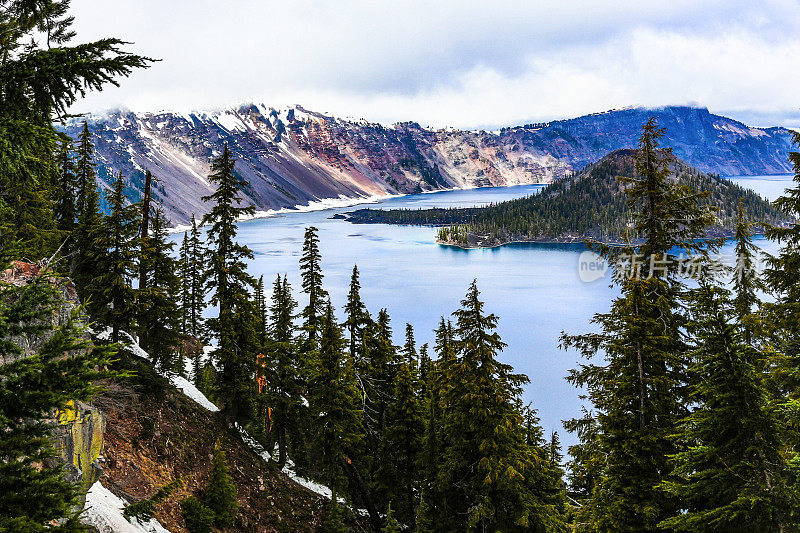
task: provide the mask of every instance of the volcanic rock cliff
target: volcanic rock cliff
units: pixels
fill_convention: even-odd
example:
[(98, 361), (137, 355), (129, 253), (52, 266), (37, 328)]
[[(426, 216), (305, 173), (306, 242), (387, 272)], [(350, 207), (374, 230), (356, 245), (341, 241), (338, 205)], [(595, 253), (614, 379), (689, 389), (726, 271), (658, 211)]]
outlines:
[[(734, 120), (709, 113), (705, 108), (677, 107), (617, 110), (566, 120), (508, 128), (495, 132), (424, 128), (412, 121), (389, 126), (365, 121), (346, 120), (306, 110), (299, 106), (281, 110), (250, 104), (227, 110), (186, 114), (115, 111), (100, 117), (88, 117), (96, 148), (99, 182), (106, 188), (117, 172), (123, 172), (131, 199), (138, 198), (147, 168), (158, 178), (154, 198), (163, 204), (172, 223), (185, 223), (193, 213), (201, 216), (208, 208), (200, 198), (213, 190), (207, 179), (210, 161), (227, 142), (237, 160), (237, 172), (249, 183), (246, 198), (261, 211), (312, 205), (324, 206), (350, 199), (451, 188), (544, 183), (571, 174), (614, 150), (635, 146), (643, 123), (652, 115), (667, 129), (665, 145), (673, 147), (677, 156), (703, 171), (727, 175), (789, 172), (786, 156), (791, 147), (791, 133), (784, 128), (752, 128)], [(66, 127), (67, 132), (76, 137), (82, 123), (77, 120)]]

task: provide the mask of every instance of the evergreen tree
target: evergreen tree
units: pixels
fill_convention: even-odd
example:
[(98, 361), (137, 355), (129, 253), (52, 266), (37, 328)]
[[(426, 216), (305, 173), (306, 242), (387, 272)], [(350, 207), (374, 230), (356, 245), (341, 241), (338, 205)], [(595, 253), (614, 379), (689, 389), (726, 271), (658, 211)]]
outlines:
[(734, 238), (735, 242), (736, 265), (734, 271), (734, 304), (738, 319), (744, 329), (745, 340), (748, 344), (752, 343), (759, 327), (759, 317), (755, 312), (755, 308), (759, 306), (760, 302), (757, 291), (765, 289), (764, 285), (756, 268), (756, 263), (759, 251), (752, 241), (752, 230), (753, 224), (746, 221), (743, 208), (740, 204), (736, 222)]
[(208, 320), (209, 329), (216, 335), (219, 344), (211, 356), (218, 362), (219, 374), (219, 390), (225, 416), (230, 424), (248, 416), (256, 351), (252, 304), (248, 290), (256, 283), (247, 272), (245, 260), (254, 258), (249, 248), (236, 242), (237, 227), (236, 222), (242, 215), (253, 215), (254, 206), (239, 207), (242, 201), (241, 192), (247, 184), (235, 174), (235, 162), (226, 144), (221, 155), (212, 162), (212, 172), (208, 178), (217, 188), (213, 194), (203, 197), (203, 201), (215, 203), (203, 220), (203, 224), (210, 226), (207, 233), (209, 267), (205, 275), (206, 287), (212, 294), (210, 302), (219, 308), (218, 317)]
[[(58, 294), (59, 285), (51, 283), (46, 274), (42, 274), (27, 285), (20, 287), (0, 283), (0, 360), (5, 361), (0, 367), (0, 425), (3, 429), (3, 437), (0, 441), (0, 519), (0, 531), (83, 531), (74, 507), (77, 503), (76, 486), (63, 479), (64, 469), (51, 460), (55, 455), (51, 442), (52, 418), (55, 410), (68, 408), (73, 400), (87, 401), (98, 389), (92, 382), (111, 374), (95, 370), (109, 364), (113, 352), (110, 347), (90, 344), (86, 330), (80, 325), (79, 310), (75, 310), (62, 326), (53, 327), (52, 316), (64, 305)], [(17, 340), (34, 337), (47, 339), (43, 345), (32, 353), (25, 353)]]
[(332, 306), (328, 303), (319, 323), (319, 347), (316, 353), (309, 384), (309, 403), (315, 417), (316, 434), (312, 440), (319, 450), (326, 484), (334, 491), (344, 490), (346, 480), (344, 466), (348, 459), (353, 456), (362, 438), (361, 401), (351, 360), (345, 356), (342, 334), (334, 315)]
[[(385, 524), (380, 533), (400, 533), (401, 531), (400, 525), (394, 515), (394, 511), (392, 508), (391, 503), (388, 507), (385, 520)], [(412, 532), (414, 529), (412, 526)]]
[(78, 186), (78, 221), (74, 232), (75, 254), (72, 269), (72, 276), (79, 296), (87, 302), (87, 310), (91, 316), (98, 316), (105, 306), (99, 287), (92, 283), (97, 272), (101, 269), (100, 264), (106, 252), (107, 243), (104, 218), (100, 208), (99, 191), (96, 184), (93, 160), (93, 149), (87, 124), (84, 121), (84, 128), (79, 140), (76, 163)]
[(191, 288), (190, 265), (190, 250), (188, 236), (188, 232), (184, 232), (183, 237), (179, 251), (178, 268), (180, 283), (180, 331), (182, 335), (187, 335), (188, 333), (191, 310)]
[(348, 529), (345, 524), (344, 519), (344, 514), (338, 501), (337, 493), (334, 491), (331, 499), (327, 506), (327, 508), (320, 529), (322, 533), (348, 533)]
[(455, 358), (455, 348), (454, 344), (455, 338), (455, 332), (451, 321), (441, 317), (439, 326), (435, 331), (435, 348), (440, 360), (444, 362), (451, 361)]
[(392, 332), (390, 316), (385, 308), (379, 311), (378, 320), (371, 327), (369, 358), (370, 374), (370, 382), (373, 386), (373, 394), (368, 395), (375, 399), (373, 407), (378, 423), (377, 433), (382, 437), (386, 422), (386, 414), (388, 406), (393, 397), (393, 389), (397, 368), (400, 363), (400, 355), (396, 347), (392, 342)]
[(423, 414), (418, 395), (414, 363), (404, 359), (400, 364), (395, 377), (393, 399), (388, 405), (387, 424), (382, 443), (382, 463), (383, 467), (380, 471), (380, 477), (389, 500), (396, 503), (400, 520), (414, 530), (418, 495), (418, 480), (417, 469), (421, 451), (424, 428)]
[(56, 120), (65, 116), (68, 108), (88, 91), (100, 89), (108, 83), (117, 84), (115, 78), (127, 75), (133, 69), (147, 66), (149, 59), (120, 51), (124, 41), (112, 38), (70, 47), (69, 42), (76, 33), (70, 29), (74, 18), (68, 15), (69, 2), (65, 0), (5, 0), (0, 7), (0, 27), (4, 28), (0, 49), (2, 64), (0, 71), (0, 203), (0, 249), (16, 251), (17, 256), (33, 261), (53, 254), (61, 243), (51, 201), (57, 169), (55, 154), (58, 136), (53, 124)]
[(444, 486), (440, 474), (440, 468), (444, 460), (443, 456), (444, 450), (447, 446), (447, 438), (443, 429), (444, 417), (443, 393), (447, 385), (444, 375), (444, 368), (451, 363), (455, 357), (453, 349), (453, 328), (451, 323), (442, 317), (439, 326), (435, 331), (436, 339), (435, 349), (438, 355), (438, 360), (431, 363), (427, 381), (427, 393), (424, 399), (425, 414), (424, 419), (425, 425), (422, 450), (420, 457), (419, 469), (422, 480), (421, 492), (417, 523), (419, 531), (435, 531), (455, 527), (447, 518), (445, 499), (450, 487)]
[[(777, 386), (782, 394), (797, 398), (800, 387), (800, 224), (795, 223), (783, 226), (766, 226), (764, 233), (765, 237), (781, 245), (779, 255), (767, 257), (767, 267), (764, 272), (766, 284), (776, 301), (764, 305), (769, 318), (767, 323), (772, 326), (769, 332), (770, 342), (778, 352), (775, 362), (779, 368), (778, 373)], [(782, 212), (797, 219), (800, 215), (800, 152), (790, 152), (789, 157), (794, 169), (794, 188), (787, 189), (774, 203)], [(794, 144), (800, 146), (800, 134), (793, 132)]]
[(603, 505), (599, 496), (600, 484), (606, 465), (606, 456), (601, 448), (599, 423), (592, 413), (583, 408), (582, 417), (568, 420), (563, 423), (566, 430), (576, 435), (579, 443), (571, 445), (568, 449), (570, 459), (567, 462), (569, 491), (571, 498), (580, 504), (575, 506), (573, 521), (577, 532), (584, 532), (595, 531), (592, 517), (600, 515), (603, 510), (597, 507)]
[(185, 374), (184, 362), (177, 349), (180, 341), (180, 310), (177, 304), (180, 287), (180, 280), (177, 274), (176, 262), (171, 255), (174, 244), (168, 240), (165, 216), (163, 211), (160, 207), (155, 210), (150, 227), (151, 234), (147, 240), (147, 246), (142, 252), (141, 262), (145, 264), (148, 284), (144, 290), (138, 289), (138, 306), (139, 320), (146, 344), (142, 346), (150, 355), (155, 366), (160, 369)]
[(413, 365), (416, 365), (417, 353), (414, 335), (413, 326), (407, 323), (405, 330), (405, 343), (403, 347), (403, 354), (406, 362)]
[(419, 370), (420, 398), (425, 399), (427, 396), (427, 390), (429, 378), (431, 371), (432, 362), (428, 353), (428, 344), (426, 343), (420, 347), (419, 356)]
[(94, 147), (92, 142), (91, 133), (88, 126), (88, 122), (84, 120), (82, 129), (78, 139), (76, 167), (76, 171), (78, 182), (78, 189), (77, 206), (79, 214), (82, 213), (91, 206), (87, 204), (89, 196), (96, 187), (96, 174), (94, 166)]
[(391, 335), (387, 310), (382, 310), (379, 314), (379, 320), (383, 326), (373, 320), (367, 315), (365, 325), (361, 331), (359, 344), (354, 362), (356, 369), (362, 404), (362, 418), (365, 431), (365, 449), (369, 452), (362, 458), (363, 468), (372, 487), (375, 498), (378, 502), (386, 502), (386, 495), (382, 488), (376, 485), (376, 478), (379, 468), (384, 466), (381, 454), (387, 422), (387, 408), (393, 397), (394, 378), (397, 362), (397, 352), (387, 334)]
[(658, 142), (665, 132), (651, 119), (643, 126), (636, 163), (637, 176), (627, 189), (635, 233), (643, 238), (641, 246), (620, 248), (595, 243), (591, 246), (612, 263), (621, 294), (613, 303), (610, 312), (596, 315), (593, 320), (603, 331), (582, 336), (562, 336), (562, 347), (576, 347), (587, 360), (599, 353), (605, 353), (603, 365), (587, 364), (570, 373), (570, 382), (588, 389), (588, 396), (597, 410), (599, 451), (607, 457), (599, 482), (586, 506), (589, 510), (589, 527), (601, 530), (624, 530), (655, 531), (661, 521), (677, 512), (678, 502), (658, 488), (671, 472), (668, 456), (676, 452), (675, 443), (670, 437), (688, 402), (686, 361), (689, 349), (683, 335), (684, 318), (680, 300), (683, 284), (678, 275), (678, 264), (672, 250), (678, 249), (697, 260), (704, 260), (719, 242), (700, 240), (714, 216), (700, 204), (707, 194), (699, 193), (669, 179), (669, 151), (659, 149)]
[(497, 316), (484, 314), (476, 283), (472, 282), (460, 309), (456, 311), (455, 348), (456, 358), (444, 367), (444, 378), (449, 384), (443, 392), (443, 404), (447, 406), (444, 416), (444, 429), (448, 439), (439, 473), (440, 480), (451, 487), (447, 494), (446, 508), (438, 518), (445, 527), (449, 526), (459, 530), (510, 530), (518, 528), (558, 531), (564, 530), (563, 495), (558, 486), (558, 475), (551, 466), (545, 448), (527, 444), (520, 403), (521, 386), (529, 381), (525, 376), (513, 373), (511, 366), (497, 361), (497, 355), (505, 345), (496, 332)]
[(563, 460), (563, 457), (561, 445), (560, 438), (557, 431), (553, 431), (550, 438), (549, 445), (549, 455), (551, 463), (555, 468), (560, 468)]
[(256, 324), (256, 330), (259, 344), (262, 351), (266, 351), (268, 343), (268, 313), (266, 301), (266, 297), (264, 293), (264, 281), (262, 275), (257, 279), (254, 291), (254, 301)]
[(354, 265), (351, 277), (350, 286), (348, 294), (347, 303), (344, 309), (346, 317), (345, 326), (349, 334), (350, 352), (355, 358), (357, 352), (361, 334), (368, 318), (368, 314), (360, 295), (360, 285), (358, 268)]
[(287, 434), (298, 426), (303, 418), (301, 401), (302, 385), (301, 367), (296, 356), (294, 314), (297, 304), (292, 295), (290, 286), (286, 277), (282, 279), (279, 275), (273, 285), (272, 301), (269, 311), (269, 323), (271, 343), (270, 352), (274, 367), (269, 385), (270, 400), (274, 407), (273, 414), (279, 452), (278, 464), (282, 467), (287, 463)]
[(303, 309), (302, 314), (306, 336), (307, 349), (313, 349), (318, 335), (320, 319), (325, 312), (325, 300), (327, 293), (322, 286), (323, 275), (321, 268), (321, 256), (319, 248), (319, 241), (316, 227), (306, 227), (304, 238), (303, 251), (300, 261), (300, 266), (303, 292), (307, 294), (309, 298), (308, 305)]
[(109, 200), (110, 214), (104, 218), (104, 228), (102, 241), (105, 245), (105, 252), (94, 267), (99, 270), (90, 283), (92, 293), (99, 295), (101, 303), (106, 304), (102, 309), (98, 308), (96, 318), (112, 328), (112, 342), (118, 342), (120, 330), (130, 330), (136, 318), (135, 291), (132, 285), (132, 280), (137, 271), (136, 258), (136, 250), (133, 245), (138, 229), (138, 211), (136, 206), (128, 204), (124, 192), (125, 184), (120, 173), (114, 183)]
[(237, 490), (229, 471), (226, 454), (219, 440), (216, 444), (212, 461), (212, 466), (204, 498), (204, 503), (215, 515), (214, 523), (218, 526), (231, 526), (237, 513), (238, 504), (237, 499)]
[(187, 333), (196, 339), (202, 339), (204, 335), (204, 320), (202, 314), (205, 307), (205, 301), (206, 291), (204, 283), (204, 260), (207, 254), (206, 250), (200, 236), (200, 232), (193, 214), (191, 221), (187, 270), (187, 281), (189, 297), (188, 316), (188, 326)]
[(689, 328), (697, 344), (693, 356), (696, 366), (693, 373), (703, 377), (692, 384), (692, 396), (700, 406), (682, 420), (677, 437), (683, 445), (682, 450), (673, 457), (676, 466), (673, 476), (663, 485), (666, 490), (681, 500), (683, 509), (662, 523), (662, 527), (676, 531), (786, 531), (787, 496), (781, 474), (784, 465), (776, 417), (770, 410), (761, 384), (755, 351), (743, 337), (741, 327), (735, 323), (738, 311), (727, 290), (703, 282), (699, 288), (692, 291), (688, 303), (693, 312)]
[[(152, 174), (148, 169), (145, 175), (145, 182), (141, 206), (141, 214), (139, 218), (141, 226), (139, 233), (139, 242), (140, 250), (138, 268), (139, 281), (138, 282), (138, 292), (144, 292), (148, 290), (148, 275), (150, 267), (148, 263), (148, 255), (146, 251), (151, 245), (149, 241), (150, 237), (151, 198)], [(139, 344), (145, 349), (147, 349), (148, 341), (147, 336), (148, 332), (143, 323), (140, 323), (139, 332)]]
[[(698, 242), (698, 238), (705, 235), (705, 230), (714, 223), (714, 215), (708, 207), (702, 207), (700, 202), (710, 195), (706, 192), (700, 192), (682, 183), (678, 183), (670, 179), (671, 173), (669, 162), (674, 157), (670, 148), (661, 148), (660, 143), (666, 130), (658, 127), (655, 118), (651, 118), (643, 127), (638, 146), (636, 161), (636, 177), (621, 180), (631, 186), (626, 190), (635, 232), (645, 240), (636, 252), (645, 259), (667, 259), (671, 250), (676, 247), (688, 254), (707, 255), (710, 243)], [(649, 264), (644, 264), (644, 274), (660, 277), (663, 272)], [(670, 263), (667, 273), (676, 271), (676, 266)]]
[(61, 233), (60, 238), (62, 242), (60, 255), (68, 260), (60, 269), (68, 273), (75, 249), (73, 232), (76, 226), (78, 212), (76, 203), (77, 187), (77, 178), (75, 164), (72, 155), (72, 141), (65, 136), (60, 139), (58, 151), (56, 156), (57, 164), (57, 173), (53, 191), (54, 212), (58, 229)]

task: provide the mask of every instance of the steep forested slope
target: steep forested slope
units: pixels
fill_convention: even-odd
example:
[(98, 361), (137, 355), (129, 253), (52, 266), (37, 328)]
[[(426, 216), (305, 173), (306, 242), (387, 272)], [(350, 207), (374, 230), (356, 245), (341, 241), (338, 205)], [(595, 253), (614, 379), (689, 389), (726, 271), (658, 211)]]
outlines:
[[(134, 362), (138, 373), (137, 378), (107, 385), (106, 392), (93, 403), (106, 417), (103, 455), (100, 463), (103, 473), (99, 481), (113, 493), (132, 503), (151, 497), (162, 487), (180, 479), (179, 485), (162, 504), (156, 506), (155, 516), (171, 533), (187, 532), (179, 502), (188, 496), (202, 494), (207, 485), (215, 443), (219, 441), (226, 449), (230, 471), (237, 489), (239, 510), (233, 525), (224, 531), (281, 532), (316, 531), (325, 512), (325, 499), (291, 480), (274, 464), (268, 464), (243, 442), (240, 435), (229, 430), (217, 415), (208, 411), (172, 387), (145, 365)], [(352, 521), (351, 526), (357, 531), (362, 528)]]

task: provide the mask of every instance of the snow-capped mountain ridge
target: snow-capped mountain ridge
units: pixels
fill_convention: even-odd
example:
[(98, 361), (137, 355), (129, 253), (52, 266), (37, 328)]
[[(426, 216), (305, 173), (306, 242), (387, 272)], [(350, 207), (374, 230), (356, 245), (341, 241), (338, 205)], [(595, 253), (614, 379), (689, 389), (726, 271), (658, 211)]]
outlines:
[[(249, 184), (246, 201), (253, 203), (259, 211), (275, 211), (330, 199), (377, 197), (434, 190), (549, 182), (597, 160), (615, 149), (635, 146), (641, 125), (652, 114), (668, 129), (665, 144), (674, 148), (677, 155), (700, 169), (725, 174), (765, 174), (789, 171), (786, 154), (791, 147), (790, 132), (783, 128), (751, 128), (739, 122), (709, 113), (707, 109), (686, 107), (638, 108), (610, 111), (567, 120), (508, 128), (495, 132), (424, 128), (415, 122), (403, 122), (389, 126), (364, 120), (343, 119), (307, 110), (300, 105), (278, 109), (260, 103), (205, 111), (141, 113), (119, 110), (87, 117), (96, 147), (99, 180), (106, 186), (120, 170), (129, 184), (128, 193), (136, 199), (146, 168), (159, 180), (154, 194), (174, 224), (184, 223), (194, 214), (201, 216), (208, 208), (200, 198), (213, 190), (207, 179), (211, 160), (227, 143), (237, 160), (237, 171)], [(76, 120), (65, 127), (68, 133), (76, 135), (81, 125)]]

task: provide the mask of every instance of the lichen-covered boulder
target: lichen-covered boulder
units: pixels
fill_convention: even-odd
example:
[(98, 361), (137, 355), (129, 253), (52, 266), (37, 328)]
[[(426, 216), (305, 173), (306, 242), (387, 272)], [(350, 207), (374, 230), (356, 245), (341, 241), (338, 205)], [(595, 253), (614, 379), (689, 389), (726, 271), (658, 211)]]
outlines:
[(62, 460), (70, 466), (67, 470), (71, 479), (79, 484), (82, 496), (99, 478), (103, 468), (98, 464), (103, 450), (106, 420), (101, 411), (88, 404), (81, 402), (71, 402), (70, 406), (58, 412), (57, 417), (58, 426), (55, 431), (55, 447), (59, 452)]

